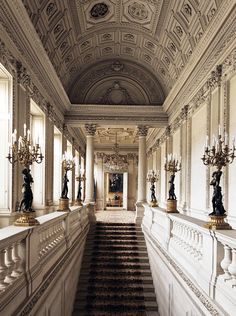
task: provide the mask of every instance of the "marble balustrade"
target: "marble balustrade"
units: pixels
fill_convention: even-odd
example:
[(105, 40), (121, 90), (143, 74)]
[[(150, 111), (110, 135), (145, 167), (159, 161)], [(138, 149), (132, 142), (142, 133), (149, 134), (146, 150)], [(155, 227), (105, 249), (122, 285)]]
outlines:
[[(39, 226), (29, 227), (22, 227), (10, 226), (0, 229), (0, 313), (7, 315), (21, 313), (18, 309), (22, 307), (42, 284), (59, 263), (65, 257), (70, 253), (70, 249), (77, 246), (79, 240), (85, 239), (89, 227), (88, 212), (87, 206), (75, 206), (71, 208), (71, 212), (54, 212), (37, 218), (40, 224)], [(83, 251), (83, 245), (78, 249)], [(14, 304), (12, 303), (14, 298)]]
[[(142, 226), (145, 236), (147, 244), (155, 287), (157, 295), (157, 301), (160, 290), (166, 298), (165, 307), (168, 303), (173, 306), (173, 300), (171, 303), (171, 297), (176, 297), (175, 301), (181, 300), (186, 295), (183, 304), (186, 313), (196, 313), (196, 303), (204, 315), (236, 315), (236, 231), (211, 231), (204, 227), (204, 222), (200, 220), (181, 214), (166, 213), (164, 209), (158, 208), (152, 208), (145, 203), (145, 211)], [(165, 274), (166, 292), (160, 285), (164, 273)], [(160, 316), (162, 313), (163, 297), (160, 296)], [(166, 269), (171, 272), (168, 280)], [(176, 290), (180, 283), (181, 285), (178, 291)], [(197, 302), (193, 305), (193, 300)]]

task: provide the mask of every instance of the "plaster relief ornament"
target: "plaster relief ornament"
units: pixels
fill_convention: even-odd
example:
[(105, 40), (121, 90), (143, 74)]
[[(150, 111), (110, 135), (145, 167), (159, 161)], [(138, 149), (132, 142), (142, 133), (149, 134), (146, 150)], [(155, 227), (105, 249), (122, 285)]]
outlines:
[(143, 20), (147, 19), (148, 15), (148, 11), (145, 6), (145, 5), (138, 2), (133, 2), (133, 4), (129, 5), (128, 10), (128, 12), (131, 16), (132, 17), (137, 20)]
[(108, 11), (108, 6), (104, 3), (98, 3), (94, 5), (90, 11), (90, 14), (92, 18), (97, 19), (102, 18), (106, 16), (109, 10)]
[(49, 3), (46, 9), (46, 13), (49, 18), (57, 11), (57, 7), (55, 3), (51, 2), (52, 3)]

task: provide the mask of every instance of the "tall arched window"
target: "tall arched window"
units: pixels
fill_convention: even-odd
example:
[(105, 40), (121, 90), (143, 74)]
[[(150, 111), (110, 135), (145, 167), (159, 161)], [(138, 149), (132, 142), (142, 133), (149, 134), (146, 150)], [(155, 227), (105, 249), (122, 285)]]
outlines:
[[(31, 135), (33, 143), (37, 142), (40, 145), (43, 155), (45, 151), (45, 115), (36, 104), (33, 100), (31, 100), (30, 109), (30, 127)], [(31, 168), (32, 172), (33, 179), (34, 177), (34, 182), (32, 186), (34, 196), (33, 207), (37, 209), (43, 208), (45, 204), (44, 188), (45, 186), (45, 162), (43, 159), (43, 162), (39, 164), (35, 163), (34, 162)]]
[(12, 208), (11, 202), (12, 198), (12, 168), (10, 164), (6, 158), (8, 154), (9, 150), (9, 143), (11, 143), (12, 125), (12, 77), (4, 67), (0, 63), (0, 124), (1, 128), (0, 139), (0, 192), (0, 212), (9, 212)]
[(54, 205), (58, 205), (60, 196), (61, 195), (62, 185), (62, 173), (61, 169), (62, 159), (62, 135), (59, 130), (55, 127), (54, 128), (54, 167), (53, 186), (53, 201)]
[[(68, 197), (71, 201), (72, 199), (72, 188), (74, 184), (72, 182), (72, 171), (69, 171), (68, 174), (68, 181), (69, 179), (68, 188)], [(67, 143), (67, 152), (72, 158), (72, 145), (68, 140)]]

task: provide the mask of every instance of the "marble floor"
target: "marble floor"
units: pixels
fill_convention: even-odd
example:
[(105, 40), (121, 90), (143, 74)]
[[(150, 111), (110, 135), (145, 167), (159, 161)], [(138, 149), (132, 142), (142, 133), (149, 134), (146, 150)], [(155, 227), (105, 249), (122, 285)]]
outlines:
[(134, 223), (135, 213), (135, 211), (114, 210), (105, 210), (103, 211), (97, 211), (95, 214), (96, 218), (98, 222), (103, 222), (122, 223)]

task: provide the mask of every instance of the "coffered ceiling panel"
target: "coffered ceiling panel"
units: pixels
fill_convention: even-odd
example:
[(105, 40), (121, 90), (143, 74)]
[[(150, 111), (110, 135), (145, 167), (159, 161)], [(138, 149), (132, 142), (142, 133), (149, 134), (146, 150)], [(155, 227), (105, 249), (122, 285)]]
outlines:
[[(90, 80), (87, 87), (83, 78), (94, 76), (94, 67), (99, 69), (100, 74), (106, 72), (106, 67), (110, 61), (123, 63), (124, 67), (128, 64), (131, 69), (142, 70), (144, 80), (151, 77), (155, 79), (158, 90), (154, 98), (150, 100), (150, 94), (142, 81), (138, 79), (136, 84), (142, 86), (145, 93), (144, 99), (147, 104), (162, 103), (187, 63), (211, 22), (223, 0), (180, 0), (176, 1), (166, 0), (91, 0), (22, 0), (33, 24), (56, 71), (68, 95), (72, 102), (91, 102), (90, 98), (78, 98), (75, 90), (92, 91), (102, 100), (104, 93), (117, 82), (122, 86), (126, 82), (130, 82), (130, 87), (133, 80), (132, 75), (122, 72), (116, 75), (111, 73), (111, 83), (110, 87), (106, 86), (99, 96), (99, 91), (92, 87)], [(100, 90), (102, 86), (96, 81), (92, 82)], [(123, 87), (130, 94), (128, 87)], [(140, 96), (136, 99), (141, 101), (142, 97)], [(104, 65), (104, 70), (99, 66)]]

